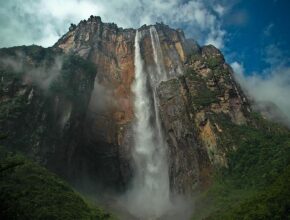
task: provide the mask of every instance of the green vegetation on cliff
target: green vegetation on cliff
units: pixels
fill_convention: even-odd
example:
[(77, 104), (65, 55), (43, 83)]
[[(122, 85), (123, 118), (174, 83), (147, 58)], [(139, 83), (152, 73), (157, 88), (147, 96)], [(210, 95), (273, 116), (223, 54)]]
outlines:
[(54, 150), (64, 149), (61, 138), (66, 137), (65, 144), (69, 140), (74, 141), (72, 136), (67, 135), (71, 123), (69, 117), (82, 119), (85, 114), (94, 82), (96, 71), (95, 65), (77, 56), (66, 55), (51, 48), (44, 48), (37, 46), (20, 46), (22, 47), (5, 48), (0, 50), (0, 132), (1, 145), (8, 146), (0, 148), (0, 219), (111, 219), (111, 216), (87, 201), (57, 176), (39, 165), (23, 156), (24, 155), (46, 165), (49, 169), (53, 165), (57, 166), (57, 170), (65, 169), (66, 161), (62, 160), (63, 164), (49, 161), (52, 154), (59, 155)]
[(20, 154), (8, 152), (2, 147), (0, 147), (0, 219), (84, 219), (113, 219), (110, 215), (99, 209), (88, 204), (80, 195), (70, 188), (68, 184), (67, 184), (55, 175), (51, 173), (44, 168), (31, 161), (26, 159)]
[(250, 116), (251, 121), (249, 125), (236, 125), (230, 122), (230, 119), (221, 114), (213, 116), (213, 120), (220, 124), (223, 133), (219, 140), (221, 145), (228, 146), (235, 146), (235, 148), (228, 153), (228, 168), (221, 169), (216, 175), (212, 187), (200, 197), (200, 204), (197, 208), (196, 219), (290, 219), (289, 211), (290, 209), (290, 190), (289, 186), (290, 174), (290, 134), (289, 130), (274, 123), (269, 122), (260, 117), (256, 113)]
[[(289, 129), (265, 119), (257, 113), (250, 112), (247, 99), (233, 79), (232, 70), (226, 63), (220, 52), (212, 46), (204, 46), (200, 54), (196, 52), (189, 57), (185, 75), (188, 89), (191, 93), (190, 103), (193, 107), (193, 115), (199, 113), (204, 116), (202, 123), (197, 124), (197, 128), (206, 133), (204, 142), (211, 142), (205, 146), (207, 153), (213, 158), (224, 163), (211, 163), (214, 173), (208, 188), (195, 197), (195, 211), (193, 219), (219, 220), (224, 219), (234, 220), (243, 219), (290, 219), (290, 190), (289, 186), (290, 164), (290, 133)], [(206, 121), (210, 125), (207, 130), (203, 127)]]
[(283, 219), (290, 219), (290, 212), (289, 214), (290, 207), (290, 190), (289, 186), (290, 182), (290, 166), (288, 166), (281, 175), (278, 176), (276, 181), (268, 187), (249, 196), (249, 197), (237, 202), (233, 203), (233, 205), (223, 210), (222, 209), (211, 215), (208, 219), (226, 220), (227, 219), (276, 219), (278, 220)]

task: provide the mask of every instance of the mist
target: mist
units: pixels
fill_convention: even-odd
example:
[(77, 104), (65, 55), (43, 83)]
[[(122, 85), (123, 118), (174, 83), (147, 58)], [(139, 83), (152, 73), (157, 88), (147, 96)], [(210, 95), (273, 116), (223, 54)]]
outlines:
[(270, 69), (264, 74), (255, 74), (247, 75), (242, 65), (234, 61), (231, 65), (235, 73), (235, 78), (240, 84), (247, 95), (254, 101), (253, 106), (254, 110), (258, 110), (265, 114), (268, 118), (277, 122), (281, 123), (281, 122), (290, 127), (290, 103), (289, 99), (290, 89), (290, 68), (283, 64), (276, 65)]
[(47, 90), (50, 86), (53, 81), (60, 75), (63, 63), (63, 56), (56, 56), (50, 64), (45, 63), (41, 62), (36, 64), (31, 62), (23, 53), (16, 53), (16, 57), (8, 57), (0, 58), (0, 64), (6, 69), (11, 70), (17, 74), (21, 75), (23, 83), (29, 85), (34, 84), (43, 90)]
[(89, 106), (90, 111), (97, 113), (105, 112), (109, 109), (113, 107), (117, 106), (117, 104), (115, 100), (113, 95), (113, 91), (108, 88), (107, 88), (99, 82), (97, 76), (94, 82), (94, 88), (91, 95)]

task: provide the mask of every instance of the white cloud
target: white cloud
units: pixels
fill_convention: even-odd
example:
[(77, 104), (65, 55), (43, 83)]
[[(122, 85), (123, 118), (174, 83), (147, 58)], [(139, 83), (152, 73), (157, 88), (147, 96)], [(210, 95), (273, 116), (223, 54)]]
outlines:
[(240, 62), (234, 61), (236, 62), (231, 63), (231, 66), (236, 74), (238, 74), (238, 76), (245, 74), (244, 73), (244, 69), (243, 64), (238, 63)]
[(88, 1), (82, 1), (72, 0), (68, 1), (50, 0), (49, 1), (45, 0), (41, 0), (39, 4), (39, 6), (41, 6), (40, 14), (46, 14), (51, 16), (54, 18), (63, 20), (71, 17), (73, 19), (80, 19), (86, 17), (91, 14), (100, 14), (103, 10), (102, 6), (99, 4)]
[[(264, 70), (262, 74), (253, 73), (249, 75), (245, 73), (243, 65), (237, 62), (233, 62), (231, 65), (235, 73), (235, 77), (242, 87), (246, 94), (252, 98), (256, 103), (259, 109), (259, 103), (271, 103), (278, 107), (284, 115), (271, 115), (271, 117), (275, 119), (279, 118), (283, 118), (285, 114), (290, 120), (290, 104), (289, 100), (290, 88), (290, 67), (286, 65), (282, 64), (277, 64), (277, 62), (275, 66), (272, 66), (268, 69)], [(290, 127), (289, 121), (284, 117), (284, 123), (287, 123)], [(273, 112), (270, 114), (277, 114), (277, 112)], [(272, 59), (276, 59), (273, 56)], [(284, 62), (281, 60), (283, 64)]]
[(98, 15), (102, 17), (103, 21), (116, 23), (122, 27), (139, 27), (145, 23), (150, 24), (161, 21), (175, 28), (179, 27), (184, 29), (188, 37), (192, 37), (199, 41), (201, 44), (210, 43), (222, 48), (225, 32), (221, 27), (221, 17), (226, 12), (225, 7), (215, 0), (192, 0), (188, 1), (178, 0), (153, 0), (149, 1), (137, 0), (125, 0), (121, 1), (117, 0), (106, 1), (98, 0), (28, 0), (24, 1), (20, 0), (8, 1), (0, 0), (0, 23), (1, 27), (0, 34), (0, 47), (34, 43), (44, 46), (50, 46), (68, 30), (70, 23), (77, 23), (81, 20), (86, 19), (91, 15)]
[(214, 9), (215, 12), (218, 13), (219, 16), (225, 15), (223, 14), (226, 12), (226, 8), (223, 6), (219, 4), (218, 3)]
[(224, 37), (226, 33), (226, 32), (219, 27), (220, 28), (212, 29), (211, 31), (208, 35), (207, 40), (206, 38), (205, 44), (211, 44), (217, 47), (218, 48), (223, 48), (224, 46)]

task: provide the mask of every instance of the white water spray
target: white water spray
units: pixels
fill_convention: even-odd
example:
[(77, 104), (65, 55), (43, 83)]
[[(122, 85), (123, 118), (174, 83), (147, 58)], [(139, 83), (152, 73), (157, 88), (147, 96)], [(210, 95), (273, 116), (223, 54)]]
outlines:
[[(163, 54), (161, 48), (158, 34), (154, 26), (151, 26), (150, 29), (150, 34), (152, 47), (153, 51), (154, 59), (156, 66), (156, 74), (153, 75), (154, 79), (155, 82), (158, 83), (161, 81), (167, 80), (168, 76), (167, 71), (166, 73), (163, 61)], [(157, 86), (156, 84), (155, 87)]]
[(156, 91), (157, 87), (161, 81), (164, 81), (168, 79), (168, 76), (164, 66), (163, 60), (163, 56), (161, 48), (158, 34), (154, 26), (150, 26), (150, 33), (152, 48), (153, 50), (154, 60), (156, 67), (156, 71), (152, 72), (151, 72), (150, 76), (151, 80), (151, 86), (153, 90), (154, 107), (155, 111), (156, 120), (156, 124), (158, 131), (158, 140), (159, 140), (163, 150), (166, 151), (163, 153), (166, 153), (167, 148), (167, 144), (164, 140), (159, 113), (159, 109), (158, 106), (159, 104)]
[[(156, 219), (163, 215), (171, 206), (169, 195), (170, 195), (167, 157), (167, 144), (163, 137), (159, 116), (156, 94), (156, 87), (162, 79), (166, 78), (161, 63), (164, 59), (159, 60), (162, 56), (157, 32), (153, 33), (150, 28), (155, 65), (156, 63), (156, 72), (150, 74), (151, 79), (150, 81), (144, 69), (144, 63), (141, 56), (140, 45), (140, 41), (142, 37), (141, 33), (137, 29), (135, 39), (135, 81), (132, 89), (135, 96), (134, 107), (136, 119), (135, 126), (135, 143), (133, 155), (134, 161), (136, 165), (135, 170), (135, 176), (132, 190), (128, 193), (129, 210), (132, 214), (142, 219)], [(150, 82), (150, 87), (147, 86)]]

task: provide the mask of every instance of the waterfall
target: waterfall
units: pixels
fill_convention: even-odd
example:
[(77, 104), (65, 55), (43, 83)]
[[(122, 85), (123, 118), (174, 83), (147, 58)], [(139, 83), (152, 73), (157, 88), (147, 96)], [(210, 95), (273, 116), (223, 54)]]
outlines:
[(144, 69), (144, 63), (142, 59), (140, 47), (140, 42), (142, 38), (142, 32), (136, 31), (135, 42), (135, 56), (134, 60), (135, 66), (135, 80), (132, 89), (135, 96), (134, 105), (135, 116), (136, 118), (134, 130), (135, 140), (134, 144), (133, 157), (135, 164), (135, 176), (132, 188), (128, 195), (129, 207), (129, 211), (134, 215), (142, 219), (155, 219), (163, 215), (170, 207), (170, 197), (169, 180), (167, 158), (167, 145), (162, 133), (158, 109), (158, 102), (156, 94), (156, 87), (161, 80), (166, 78), (164, 69), (161, 49), (158, 36), (155, 29), (150, 29), (150, 33), (152, 44), (154, 59), (155, 63), (154, 72), (147, 74)]
[(154, 26), (150, 26), (150, 33), (152, 48), (153, 50), (154, 60), (156, 67), (156, 71), (152, 72), (151, 72), (150, 76), (151, 80), (151, 85), (153, 92), (154, 105), (156, 121), (156, 125), (158, 132), (158, 141), (162, 142), (164, 142), (159, 144), (164, 147), (161, 149), (166, 151), (167, 147), (167, 145), (165, 141), (163, 136), (160, 118), (159, 113), (157, 93), (156, 91), (157, 87), (161, 81), (164, 81), (168, 79), (167, 73), (164, 66), (163, 61), (163, 56), (161, 48), (158, 34)]
[(167, 79), (168, 77), (168, 75), (165, 69), (163, 61), (163, 56), (161, 48), (158, 34), (154, 26), (151, 26), (150, 29), (150, 34), (152, 47), (153, 51), (154, 61), (155, 62), (157, 71), (155, 72), (158, 74), (154, 74), (154, 78), (156, 83), (158, 83)]

